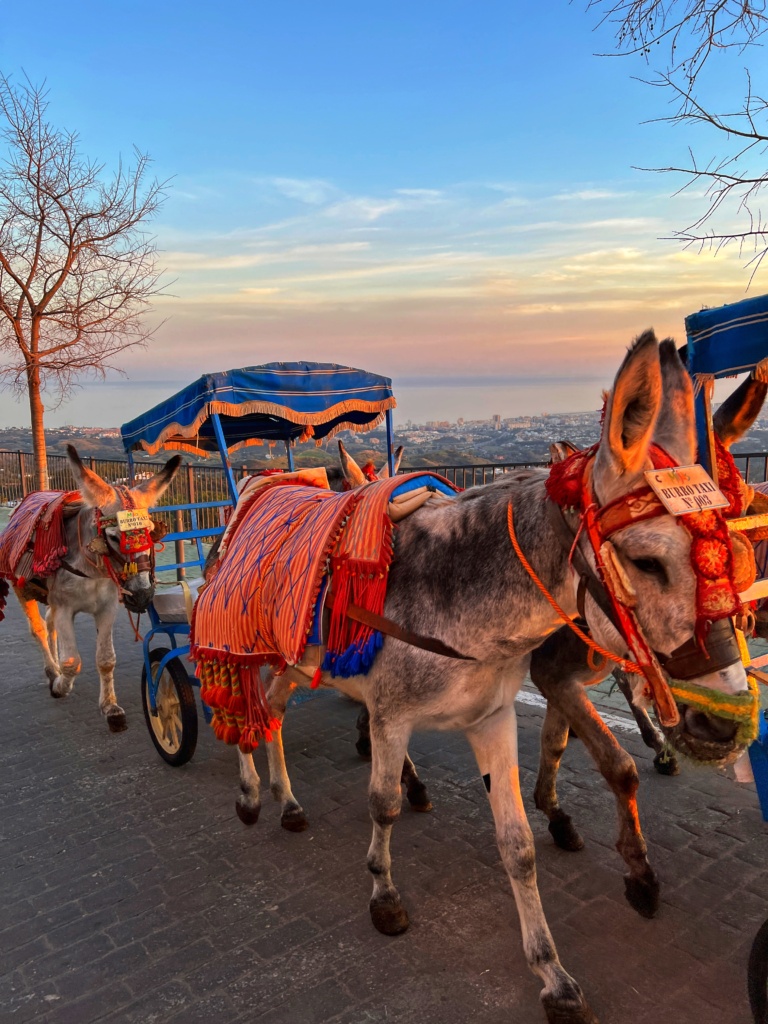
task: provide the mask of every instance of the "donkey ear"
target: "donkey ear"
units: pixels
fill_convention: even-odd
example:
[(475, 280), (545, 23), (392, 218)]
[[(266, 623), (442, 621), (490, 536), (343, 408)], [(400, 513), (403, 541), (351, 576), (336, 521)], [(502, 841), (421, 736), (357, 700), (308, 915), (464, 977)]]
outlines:
[[(404, 450), (404, 446), (400, 445), (396, 450), (394, 454), (394, 465), (395, 475), (398, 471)], [(378, 479), (384, 479), (389, 477), (389, 464), (386, 460), (377, 474)]]
[(654, 441), (661, 446), (682, 465), (689, 465), (696, 461), (696, 439), (694, 402), (692, 381), (679, 356), (673, 339), (666, 339), (659, 344), (659, 352), (663, 397), (654, 435)]
[(346, 482), (353, 488), (363, 486), (367, 481), (362, 471), (356, 462), (349, 454), (346, 450), (341, 440), (339, 440), (338, 444), (342, 473)]
[(619, 370), (607, 402), (602, 436), (595, 460), (594, 485), (597, 495), (603, 503), (609, 501), (630, 489), (645, 466), (662, 400), (662, 384), (657, 340), (653, 331), (649, 330), (638, 337), (629, 350)]
[(66, 449), (70, 464), (77, 486), (89, 506), (104, 508), (112, 504), (116, 499), (115, 491), (110, 485), (94, 472), (84, 465), (76, 449), (71, 445), (67, 445)]
[(762, 409), (768, 388), (768, 359), (762, 361), (742, 383), (723, 402), (713, 416), (714, 429), (724, 446), (729, 449), (734, 442), (741, 440), (757, 419)]
[(157, 500), (168, 487), (176, 473), (182, 461), (180, 455), (174, 455), (166, 464), (163, 469), (149, 479), (131, 488), (131, 493), (139, 498), (143, 506), (150, 507), (156, 504)]

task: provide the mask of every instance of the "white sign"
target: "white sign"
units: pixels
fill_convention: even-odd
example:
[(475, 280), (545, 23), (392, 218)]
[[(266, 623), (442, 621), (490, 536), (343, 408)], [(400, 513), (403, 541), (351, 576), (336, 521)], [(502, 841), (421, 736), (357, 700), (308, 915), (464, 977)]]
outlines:
[(121, 532), (127, 532), (137, 530), (152, 530), (154, 523), (146, 510), (123, 510), (117, 512), (117, 519), (118, 527)]
[(648, 483), (670, 513), (676, 516), (708, 509), (727, 507), (730, 503), (701, 465), (690, 466), (646, 471), (645, 476)]

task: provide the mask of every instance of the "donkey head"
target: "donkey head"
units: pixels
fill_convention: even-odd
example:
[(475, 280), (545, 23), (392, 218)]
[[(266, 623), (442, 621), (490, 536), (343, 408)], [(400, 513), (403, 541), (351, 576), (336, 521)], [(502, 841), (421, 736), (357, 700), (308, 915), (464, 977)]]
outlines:
[[(383, 479), (389, 477), (389, 468), (387, 460), (378, 472), (370, 463), (363, 470), (347, 451), (340, 439), (338, 443), (341, 468), (343, 482), (347, 489), (353, 489), (369, 482), (373, 479)], [(395, 452), (395, 474), (398, 471), (402, 457), (404, 448), (401, 444)]]
[[(602, 507), (644, 485), (643, 471), (652, 468), (649, 456), (652, 442), (662, 447), (683, 466), (696, 462), (695, 422), (692, 385), (671, 340), (658, 344), (652, 330), (637, 339), (621, 366), (607, 402), (602, 438), (594, 462), (593, 487), (597, 503)], [(684, 520), (666, 514), (630, 525), (611, 535), (606, 555), (621, 586), (623, 600), (629, 601), (647, 642), (663, 661), (694, 637), (697, 624), (697, 581), (691, 558), (692, 539)], [(723, 762), (734, 759), (743, 748), (736, 742), (737, 724), (698, 710), (678, 701), (680, 724), (666, 731), (672, 743), (699, 760)], [(715, 671), (707, 670), (706, 658), (701, 658), (701, 672), (687, 683), (725, 694), (745, 694), (748, 689), (746, 675), (740, 660)], [(614, 651), (620, 646), (618, 633), (593, 604), (588, 617), (595, 633)]]
[[(126, 508), (147, 509), (155, 505), (172, 480), (181, 462), (181, 457), (177, 455), (171, 458), (157, 474), (133, 487), (116, 489), (92, 470), (84, 465), (75, 448), (68, 444), (67, 452), (74, 477), (86, 505), (99, 511), (100, 533), (106, 547), (105, 558), (110, 558), (114, 569), (120, 576), (124, 564), (131, 562), (134, 558), (121, 552), (121, 533), (117, 527), (116, 513)], [(153, 561), (145, 557), (135, 566), (139, 571), (125, 574), (122, 582), (125, 606), (135, 612), (144, 612), (153, 598), (155, 582), (152, 567)], [(96, 534), (95, 524), (92, 532)], [(91, 542), (96, 540), (92, 535)]]

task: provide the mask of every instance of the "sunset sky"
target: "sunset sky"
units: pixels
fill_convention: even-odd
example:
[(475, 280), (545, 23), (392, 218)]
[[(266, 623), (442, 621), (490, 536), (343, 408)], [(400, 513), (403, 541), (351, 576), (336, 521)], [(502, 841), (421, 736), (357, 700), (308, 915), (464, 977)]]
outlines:
[[(445, 419), (460, 415), (460, 385), (509, 385), (509, 403), (503, 415), (574, 407), (574, 390), (531, 386), (547, 378), (583, 380), (596, 405), (629, 339), (648, 326), (683, 340), (683, 317), (698, 308), (743, 298), (749, 281), (742, 258), (684, 251), (664, 238), (703, 212), (699, 194), (672, 195), (684, 181), (635, 169), (679, 163), (698, 140), (679, 127), (647, 122), (668, 112), (663, 95), (632, 78), (644, 72), (639, 61), (594, 56), (611, 47), (612, 36), (581, 3), (440, 2), (292, 3), (166, 4), (36, 0), (33, 26), (23, 4), (2, 4), (0, 66), (5, 73), (49, 83), (51, 120), (80, 134), (83, 152), (112, 166), (136, 146), (152, 155), (158, 178), (173, 178), (166, 203), (154, 225), (170, 283), (153, 314), (164, 322), (148, 350), (124, 355), (129, 382), (107, 387), (88, 384), (72, 402), (48, 414), (47, 423), (119, 424), (205, 371), (282, 359), (332, 360), (386, 373), (401, 387), (445, 384)], [(1, 396), (0, 425), (26, 423), (27, 409)], [(402, 413), (419, 419), (413, 398)], [(441, 413), (439, 390), (428, 413)]]

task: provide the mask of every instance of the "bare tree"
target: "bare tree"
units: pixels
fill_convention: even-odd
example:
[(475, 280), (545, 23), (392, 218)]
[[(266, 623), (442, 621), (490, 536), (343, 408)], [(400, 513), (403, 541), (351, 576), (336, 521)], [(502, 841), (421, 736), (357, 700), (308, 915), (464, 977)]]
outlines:
[(160, 291), (156, 244), (144, 228), (164, 199), (164, 185), (148, 177), (148, 157), (137, 151), (132, 169), (119, 164), (115, 172), (105, 178), (103, 166), (81, 156), (77, 135), (52, 126), (47, 120), (48, 92), (27, 82), (17, 86), (0, 74), (0, 133), (6, 144), (6, 153), (0, 155), (0, 351), (4, 358), (0, 370), (0, 383), (29, 398), (37, 489), (48, 488), (43, 393), (56, 402), (65, 398), (83, 375), (104, 376), (114, 357), (126, 349), (145, 344), (151, 333), (143, 321), (151, 298)]
[(601, 22), (613, 25), (615, 32), (615, 54), (641, 54), (654, 75), (648, 83), (665, 90), (672, 100), (673, 114), (657, 119), (680, 125), (697, 125), (712, 133), (714, 152), (701, 160), (689, 146), (689, 159), (679, 165), (648, 169), (685, 175), (687, 180), (680, 191), (694, 185), (703, 191), (705, 211), (690, 224), (672, 235), (686, 247), (720, 249), (731, 244), (748, 257), (752, 278), (768, 253), (768, 222), (759, 204), (768, 183), (768, 167), (765, 156), (768, 139), (768, 101), (754, 89), (751, 71), (746, 70), (745, 95), (739, 110), (719, 112), (700, 92), (707, 87), (706, 70), (714, 68), (713, 59), (724, 50), (743, 51), (756, 45), (768, 29), (768, 0), (589, 0), (588, 8), (601, 12)]

